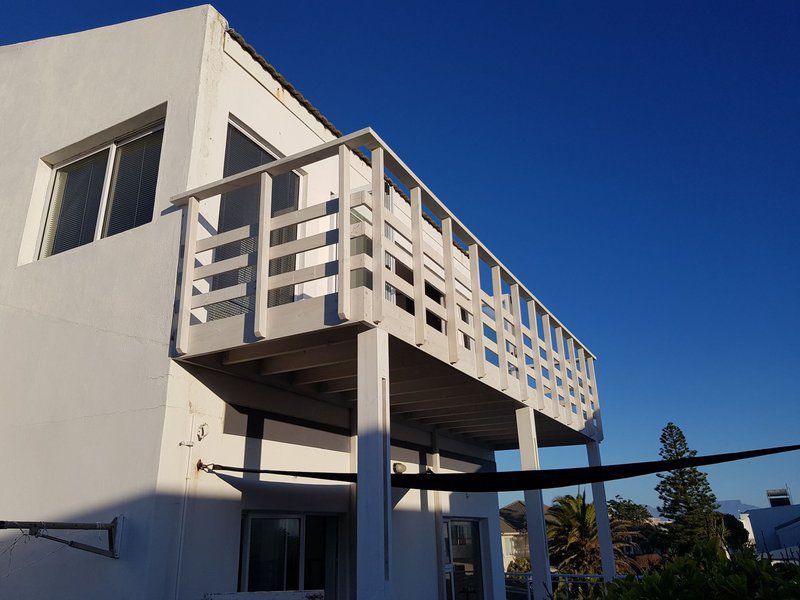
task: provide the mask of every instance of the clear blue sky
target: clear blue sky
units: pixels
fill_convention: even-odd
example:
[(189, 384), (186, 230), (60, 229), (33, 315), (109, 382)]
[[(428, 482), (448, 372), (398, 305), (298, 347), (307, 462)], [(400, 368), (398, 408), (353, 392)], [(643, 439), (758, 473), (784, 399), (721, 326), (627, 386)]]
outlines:
[[(799, 375), (800, 334), (800, 4), (796, 2), (568, 2), (405, 2), (401, 3), (295, 2), (220, 2), (215, 5), (237, 29), (344, 132), (372, 125), (426, 182), (599, 357), (598, 377), (605, 428), (604, 462), (656, 459), (660, 429), (671, 419), (684, 429), (691, 445), (704, 453), (795, 443), (800, 439)], [(12, 2), (4, 4), (0, 44), (81, 30), (187, 6), (179, 2)], [(717, 497), (764, 505), (764, 488), (790, 484), (800, 502), (800, 453), (708, 468)], [(608, 492), (655, 504), (655, 476), (608, 484)], [(587, 462), (582, 448), (542, 451), (543, 467), (582, 466)], [(501, 469), (519, 464), (512, 452), (501, 454)]]

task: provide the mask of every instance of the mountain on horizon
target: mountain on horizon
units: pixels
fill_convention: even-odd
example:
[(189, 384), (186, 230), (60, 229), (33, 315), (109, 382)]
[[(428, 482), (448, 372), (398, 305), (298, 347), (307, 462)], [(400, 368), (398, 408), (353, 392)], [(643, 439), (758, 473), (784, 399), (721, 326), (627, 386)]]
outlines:
[[(718, 500), (719, 509), (718, 507), (719, 512), (732, 515), (738, 518), (741, 513), (746, 511), (760, 508), (760, 507), (743, 503), (741, 500), (736, 499), (734, 500)], [(650, 505), (644, 505), (653, 517), (657, 517), (661, 516), (657, 508)]]

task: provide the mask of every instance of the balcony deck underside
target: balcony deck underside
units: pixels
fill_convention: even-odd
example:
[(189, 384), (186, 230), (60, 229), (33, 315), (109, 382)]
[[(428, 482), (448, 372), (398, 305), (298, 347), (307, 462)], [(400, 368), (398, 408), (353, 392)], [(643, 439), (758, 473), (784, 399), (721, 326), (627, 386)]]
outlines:
[[(447, 435), (495, 449), (518, 448), (515, 410), (525, 404), (406, 342), (390, 335), (390, 399), (393, 421), (429, 430), (439, 430)], [(310, 333), (253, 343), (239, 349), (184, 358), (182, 361), (317, 399), (349, 407), (355, 404), (357, 396), (357, 334), (367, 326), (360, 323)], [(538, 443), (542, 447), (584, 444), (591, 438), (536, 410)], [(267, 398), (263, 409), (269, 410)]]

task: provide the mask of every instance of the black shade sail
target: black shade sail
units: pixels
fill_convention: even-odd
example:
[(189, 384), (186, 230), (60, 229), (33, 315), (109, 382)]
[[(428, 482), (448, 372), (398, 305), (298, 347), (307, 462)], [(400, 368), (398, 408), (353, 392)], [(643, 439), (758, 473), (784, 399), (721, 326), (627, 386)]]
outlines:
[[(492, 492), (549, 489), (622, 479), (686, 468), (704, 466), (799, 450), (799, 444), (777, 447), (668, 460), (664, 460), (590, 467), (540, 470), (443, 474), (392, 474), (392, 487), (458, 492)], [(357, 483), (357, 473), (343, 473), (252, 469), (214, 464), (205, 464), (200, 461), (197, 468), (213, 472), (231, 472), (279, 475)]]

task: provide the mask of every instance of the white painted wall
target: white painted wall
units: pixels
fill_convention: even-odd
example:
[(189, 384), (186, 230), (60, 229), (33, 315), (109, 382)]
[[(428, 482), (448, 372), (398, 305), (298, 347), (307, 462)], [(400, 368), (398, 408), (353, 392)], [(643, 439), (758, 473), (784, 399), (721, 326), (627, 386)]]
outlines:
[[(181, 217), (168, 203), (171, 195), (222, 177), (225, 131), (231, 114), (286, 156), (334, 137), (225, 33), (226, 23), (212, 7), (203, 6), (90, 31), (0, 48), (0, 199), (4, 208), (0, 233), (0, 454), (6, 458), (0, 494), (0, 519), (94, 521), (126, 515), (120, 560), (116, 561), (37, 540), (15, 548), (12, 561), (0, 560), (0, 598), (172, 598), (199, 599), (207, 592), (235, 592), (239, 558), (239, 525), (243, 508), (347, 512), (350, 492), (335, 484), (298, 487), (288, 480), (273, 493), (241, 492), (212, 475), (195, 471), (197, 459), (237, 465), (253, 459), (265, 468), (351, 470), (348, 436), (285, 424), (268, 426), (263, 442), (225, 433), (225, 402), (260, 403), (272, 410), (326, 423), (333, 431), (351, 426), (346, 410), (224, 376), (189, 371), (169, 358), (180, 237)], [(167, 117), (153, 223), (43, 260), (34, 260), (52, 164), (109, 140), (160, 113)], [(431, 597), (437, 583), (431, 495), (412, 491), (397, 498), (394, 527), (394, 598)], [(501, 556), (496, 495), (445, 494), (444, 516), (483, 518), (485, 568), (496, 573), (486, 597), (502, 598)], [(309, 169), (307, 203), (324, 202), (336, 188), (336, 161), (327, 161)], [(493, 458), (487, 451), (446, 440), (451, 452)], [(369, 182), (369, 171), (360, 163), (354, 167), (353, 188)], [(412, 450), (394, 448), (394, 458), (420, 468)], [(427, 434), (405, 430), (397, 433), (408, 441), (427, 440)], [(16, 537), (15, 532), (0, 532), (0, 552)], [(203, 213), (215, 225), (216, 207), (210, 200)], [(200, 442), (193, 433), (205, 423), (209, 434)], [(352, 550), (343, 536), (344, 564)], [(81, 538), (97, 542), (97, 533)], [(351, 583), (342, 577), (343, 593)]]

